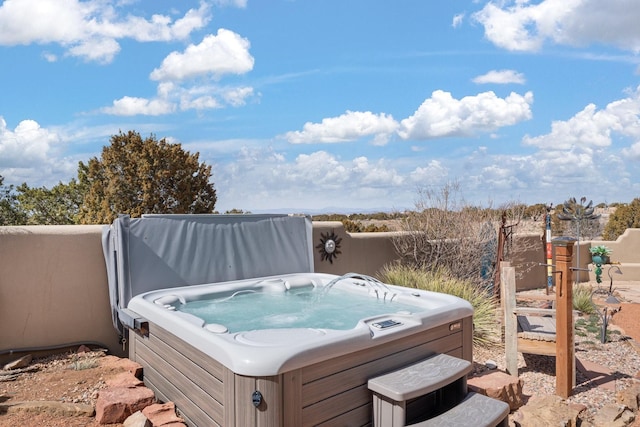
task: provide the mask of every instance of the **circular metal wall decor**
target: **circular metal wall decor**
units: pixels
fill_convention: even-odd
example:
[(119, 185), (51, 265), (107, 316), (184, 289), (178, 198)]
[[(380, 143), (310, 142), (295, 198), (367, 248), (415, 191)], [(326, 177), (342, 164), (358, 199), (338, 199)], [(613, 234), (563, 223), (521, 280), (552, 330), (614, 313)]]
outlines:
[(321, 233), (321, 238), (319, 244), (315, 246), (318, 250), (321, 256), (321, 261), (327, 260), (331, 263), (333, 263), (333, 259), (337, 259), (337, 255), (341, 253), (340, 249), (340, 244), (342, 239), (337, 236), (333, 230), (329, 233)]

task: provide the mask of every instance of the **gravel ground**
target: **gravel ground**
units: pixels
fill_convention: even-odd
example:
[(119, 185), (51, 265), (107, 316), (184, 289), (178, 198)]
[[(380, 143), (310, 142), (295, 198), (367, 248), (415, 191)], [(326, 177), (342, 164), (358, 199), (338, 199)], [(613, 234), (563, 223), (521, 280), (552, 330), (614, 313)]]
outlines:
[[(585, 405), (590, 415), (594, 414), (605, 405), (611, 403), (616, 403), (616, 391), (626, 389), (639, 378), (640, 370), (640, 345), (631, 338), (618, 326), (611, 325), (610, 329), (609, 342), (602, 344), (600, 340), (599, 331), (589, 331), (579, 328), (575, 338), (575, 355), (581, 360), (595, 363), (609, 370), (615, 382), (615, 389), (611, 390), (600, 386), (595, 381), (585, 377), (578, 369), (576, 373), (576, 386), (568, 401), (574, 403)], [(525, 355), (518, 353), (518, 371), (520, 379), (523, 380), (523, 394), (527, 397), (535, 395), (552, 395), (556, 394), (555, 383), (555, 356)], [(506, 365), (504, 347), (500, 344), (489, 348), (474, 348), (475, 375), (489, 370), (485, 365), (488, 360), (496, 362), (499, 370), (506, 371)], [(632, 304), (636, 307), (638, 314), (635, 318), (640, 318), (640, 304)]]

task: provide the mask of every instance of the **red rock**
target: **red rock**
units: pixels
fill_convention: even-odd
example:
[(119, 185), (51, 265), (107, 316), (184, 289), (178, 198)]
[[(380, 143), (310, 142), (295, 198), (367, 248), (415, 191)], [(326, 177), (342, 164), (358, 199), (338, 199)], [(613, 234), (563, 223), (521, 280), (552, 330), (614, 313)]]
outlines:
[(143, 366), (138, 363), (131, 360), (127, 358), (122, 358), (119, 363), (120, 367), (121, 366), (129, 372), (131, 373), (137, 378), (141, 379), (143, 374)]
[(76, 353), (80, 354), (83, 353), (91, 352), (91, 349), (87, 346), (83, 344), (84, 345), (80, 345), (77, 350)]
[(106, 380), (106, 385), (110, 387), (125, 387), (132, 388), (142, 386), (144, 385), (143, 381), (134, 376), (131, 372), (122, 372), (111, 378)]
[(134, 413), (154, 403), (155, 399), (154, 392), (146, 387), (136, 387), (132, 388), (126, 387), (112, 387), (101, 391), (96, 402), (96, 420), (101, 424), (121, 423), (128, 417)]
[(184, 420), (177, 416), (175, 410), (175, 404), (172, 402), (168, 402), (163, 404), (153, 404), (143, 409), (142, 412), (151, 422), (154, 427), (173, 427), (184, 426)]
[(100, 365), (104, 367), (124, 370), (130, 372), (138, 378), (142, 378), (143, 370), (143, 366), (127, 358), (122, 358), (112, 355), (108, 355), (100, 358)]
[(468, 379), (468, 385), (470, 390), (505, 402), (509, 404), (512, 411), (523, 405), (523, 399), (522, 394), (523, 382), (517, 377), (498, 371), (492, 371), (482, 375)]
[(11, 370), (23, 368), (29, 366), (32, 360), (32, 355), (30, 354), (26, 354), (28, 355), (23, 356), (18, 359), (4, 365), (3, 369), (6, 370)]

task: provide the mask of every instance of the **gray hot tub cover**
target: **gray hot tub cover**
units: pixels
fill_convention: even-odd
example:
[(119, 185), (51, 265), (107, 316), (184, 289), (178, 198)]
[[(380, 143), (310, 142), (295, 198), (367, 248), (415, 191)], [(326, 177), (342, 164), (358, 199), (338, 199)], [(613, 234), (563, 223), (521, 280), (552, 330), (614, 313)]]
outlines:
[(109, 226), (105, 226), (102, 237), (103, 249), (106, 263), (113, 320), (115, 328), (122, 333), (125, 326), (134, 328), (135, 314), (127, 310), (127, 304), (133, 296), (149, 291), (174, 287), (227, 281), (292, 273), (313, 272), (313, 255), (312, 222), (308, 216), (294, 215), (145, 215), (141, 218), (132, 218), (123, 214)]

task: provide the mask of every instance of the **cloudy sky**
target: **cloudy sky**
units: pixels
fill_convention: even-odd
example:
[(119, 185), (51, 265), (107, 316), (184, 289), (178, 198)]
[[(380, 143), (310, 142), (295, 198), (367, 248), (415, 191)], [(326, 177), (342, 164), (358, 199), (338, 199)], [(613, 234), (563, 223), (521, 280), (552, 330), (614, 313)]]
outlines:
[(153, 0), (3, 0), (0, 7), (0, 173), (7, 184), (49, 187), (77, 176), (77, 163), (99, 155), (113, 133), (131, 130), (177, 142), (212, 166), (219, 212), (234, 208), (257, 212), (286, 209), (344, 211), (412, 209), (420, 188), (440, 188), (447, 182), (458, 181), (467, 202), (495, 206), (505, 202), (555, 203), (584, 196), (597, 203), (628, 202), (640, 195), (640, 4), (637, 0), (454, 0), (444, 1), (320, 0)]

